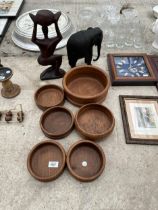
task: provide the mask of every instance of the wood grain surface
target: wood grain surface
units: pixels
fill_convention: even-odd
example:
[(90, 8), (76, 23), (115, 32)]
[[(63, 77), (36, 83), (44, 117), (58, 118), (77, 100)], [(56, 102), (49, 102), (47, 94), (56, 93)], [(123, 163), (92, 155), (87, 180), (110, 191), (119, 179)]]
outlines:
[(41, 117), (40, 121), (40, 125), (42, 130), (47, 137), (52, 138), (62, 138), (68, 135), (71, 131), (73, 127), (74, 122), (74, 118), (72, 113), (67, 109), (63, 107), (56, 106), (45, 111)]
[(97, 104), (89, 104), (80, 108), (75, 117), (75, 125), (80, 134), (92, 140), (97, 140), (102, 138), (105, 137), (111, 133), (113, 129), (115, 124), (115, 120), (113, 115), (111, 111), (107, 108), (104, 106)]
[(71, 146), (67, 154), (67, 165), (70, 172), (75, 178), (81, 181), (92, 181), (100, 176), (104, 169), (106, 160), (105, 155), (101, 147), (98, 145), (92, 142), (86, 140), (82, 140), (82, 141), (77, 142)]
[(88, 103), (99, 103), (104, 100), (108, 92), (109, 86), (110, 84), (108, 75), (101, 69), (95, 66), (85, 65), (84, 66), (80, 66), (73, 68), (65, 74), (64, 78), (63, 79), (63, 85), (65, 93), (66, 96), (69, 101), (75, 105), (80, 106), (81, 106)]
[(40, 109), (45, 110), (51, 107), (62, 105), (64, 102), (64, 92), (62, 88), (56, 85), (47, 85), (40, 87), (35, 93), (34, 98), (37, 105)]
[[(57, 142), (53, 141), (44, 141), (33, 147), (28, 156), (27, 165), (29, 171), (32, 176), (40, 181), (44, 181), (44, 182), (53, 180), (57, 178), (63, 171), (65, 166), (65, 159), (66, 157), (65, 152), (61, 145)], [(56, 162), (58, 167), (49, 167), (49, 162)]]

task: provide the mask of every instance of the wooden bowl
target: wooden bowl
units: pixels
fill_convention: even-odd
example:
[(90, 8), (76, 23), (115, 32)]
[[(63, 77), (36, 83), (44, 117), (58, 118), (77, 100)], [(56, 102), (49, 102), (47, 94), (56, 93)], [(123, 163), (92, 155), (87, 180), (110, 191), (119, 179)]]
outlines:
[(40, 109), (45, 110), (51, 107), (62, 105), (64, 102), (64, 92), (62, 88), (56, 85), (47, 85), (40, 87), (35, 93), (34, 98), (37, 105)]
[(77, 179), (81, 181), (87, 182), (88, 181), (92, 181), (100, 176), (103, 171), (105, 167), (106, 160), (105, 155), (101, 147), (97, 144), (93, 142), (86, 140), (82, 140), (72, 145), (69, 149), (67, 154), (67, 158), (66, 163), (67, 161), (67, 166), (71, 174)]
[(40, 121), (40, 125), (42, 130), (47, 137), (57, 139), (62, 138), (66, 136), (70, 133), (73, 128), (74, 122), (74, 118), (72, 112), (65, 108), (63, 107), (58, 106), (47, 109), (42, 115)]
[(65, 93), (66, 96), (69, 101), (75, 105), (80, 106), (90, 103), (101, 103), (105, 98), (108, 92), (110, 81), (108, 76), (104, 71), (97, 67), (89, 65), (85, 65), (87, 66), (81, 66), (73, 68), (66, 73), (63, 79), (63, 86)]
[(65, 166), (66, 160), (66, 156), (65, 151), (62, 146), (58, 142), (52, 141), (44, 141), (34, 146), (32, 150), (30, 152), (28, 156), (27, 162), (27, 166), (28, 170), (32, 176), (36, 179), (40, 181), (46, 182), (51, 181), (57, 178), (63, 171)]
[(75, 124), (76, 128), (79, 132), (81, 134), (85, 137), (92, 140), (97, 140), (107, 136), (108, 135), (112, 132), (115, 124), (115, 120), (113, 115), (111, 111), (106, 107), (102, 105), (98, 104), (88, 104), (78, 109), (80, 110), (76, 113), (75, 120)]

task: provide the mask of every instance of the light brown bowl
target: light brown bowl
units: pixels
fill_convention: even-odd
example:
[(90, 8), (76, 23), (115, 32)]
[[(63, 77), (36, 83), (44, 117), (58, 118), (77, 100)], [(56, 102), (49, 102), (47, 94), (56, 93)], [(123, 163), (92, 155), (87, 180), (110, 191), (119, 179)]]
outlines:
[(110, 83), (109, 77), (104, 71), (97, 67), (89, 65), (84, 65), (86, 66), (81, 66), (73, 68), (66, 73), (63, 79), (63, 86), (66, 96), (69, 101), (75, 105), (80, 106), (90, 103), (101, 103), (105, 98), (108, 92), (109, 87)]
[(107, 136), (108, 135), (112, 132), (115, 124), (115, 120), (113, 115), (111, 111), (106, 107), (102, 105), (98, 104), (87, 104), (80, 108), (75, 117), (75, 124), (76, 128), (79, 132), (81, 134), (85, 137), (91, 140), (97, 140)]
[(40, 181), (46, 182), (51, 181), (57, 178), (63, 171), (65, 166), (66, 160), (66, 156), (65, 151), (62, 146), (62, 145), (57, 142), (53, 141), (44, 141), (34, 146), (30, 152), (28, 156), (27, 162), (27, 166), (28, 170), (32, 176), (36, 179)]
[(62, 105), (64, 104), (64, 92), (62, 88), (56, 85), (47, 85), (40, 87), (35, 93), (34, 98), (37, 105), (40, 109), (45, 110), (51, 107)]
[(64, 107), (57, 106), (47, 109), (42, 115), (40, 121), (40, 125), (42, 130), (47, 137), (51, 138), (58, 139), (62, 138), (66, 136), (70, 133), (73, 128), (74, 122), (74, 118), (72, 112), (67, 109)]
[(77, 142), (70, 147), (67, 154), (67, 158), (66, 163), (67, 161), (67, 166), (71, 174), (77, 179), (85, 182), (92, 181), (99, 177), (103, 171), (105, 167), (106, 160), (105, 155), (101, 147), (97, 144), (93, 142), (87, 140), (83, 140)]

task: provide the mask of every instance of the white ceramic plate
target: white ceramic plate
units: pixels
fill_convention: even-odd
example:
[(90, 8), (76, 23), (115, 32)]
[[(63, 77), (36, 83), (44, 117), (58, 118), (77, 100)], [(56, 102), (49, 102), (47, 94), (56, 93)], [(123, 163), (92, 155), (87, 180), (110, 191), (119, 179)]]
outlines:
[[(37, 10), (33, 10), (25, 13), (20, 16), (17, 20), (15, 29), (12, 34), (12, 39), (15, 44), (21, 48), (31, 51), (39, 51), (39, 50), (38, 46), (33, 43), (32, 43), (31, 39), (33, 30), (33, 22), (28, 14), (31, 13), (35, 15), (39, 10), (38, 8)], [(58, 24), (59, 24), (59, 28), (63, 37), (63, 38), (59, 44), (57, 45), (57, 49), (64, 47), (67, 43), (67, 41), (71, 34), (75, 32), (75, 29), (70, 19), (66, 14), (62, 12), (61, 16), (60, 16)], [(48, 36), (51, 38), (56, 36), (56, 32), (54, 26), (54, 24), (52, 24), (49, 28), (49, 32)], [(44, 38), (41, 27), (42, 26), (38, 25), (37, 30), (37, 37), (41, 39)], [(52, 11), (54, 13), (58, 12), (58, 10), (54, 9), (50, 9), (50, 11)]]

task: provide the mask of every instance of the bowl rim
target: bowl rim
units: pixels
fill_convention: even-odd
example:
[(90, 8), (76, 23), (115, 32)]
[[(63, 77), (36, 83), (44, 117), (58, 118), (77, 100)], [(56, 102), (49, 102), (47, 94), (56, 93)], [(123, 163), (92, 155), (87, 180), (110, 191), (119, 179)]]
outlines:
[[(63, 78), (62, 82), (63, 86), (65, 92), (74, 97), (78, 99), (85, 99), (89, 100), (90, 99), (94, 99), (94, 98), (102, 96), (103, 94), (107, 92), (110, 86), (110, 80), (108, 74), (105, 72), (100, 68), (96, 66), (92, 65), (79, 65), (81, 66), (77, 66), (73, 68), (72, 68), (68, 71), (66, 73)], [(88, 69), (92, 68), (96, 70), (96, 71), (100, 71), (106, 78), (107, 82), (107, 86), (99, 93), (95, 95), (91, 96), (82, 96), (75, 94), (68, 89), (66, 82), (67, 77), (71, 74), (72, 71), (76, 70), (80, 70), (82, 68), (88, 68)]]
[[(80, 140), (71, 145), (69, 149), (68, 150), (66, 157), (66, 163), (70, 173), (77, 179), (81, 181), (88, 182), (88, 181), (92, 181), (99, 177), (102, 173), (105, 167), (106, 163), (106, 157), (104, 152), (100, 145), (96, 144), (96, 143), (89, 140)], [(102, 164), (100, 170), (94, 175), (88, 178), (86, 177), (81, 176), (74, 172), (74, 171), (71, 166), (70, 162), (70, 158), (72, 153), (76, 147), (86, 143), (89, 144), (91, 144), (93, 147), (97, 148), (98, 152), (98, 154), (99, 152), (102, 158)]]
[[(48, 85), (44, 85), (37, 89), (34, 95), (34, 99), (36, 104), (39, 108), (43, 110), (53, 107), (63, 104), (61, 103), (64, 102), (64, 92), (63, 88), (57, 85), (53, 84), (46, 84)], [(38, 98), (39, 93), (43, 90), (47, 89), (48, 88), (52, 88), (57, 89), (61, 92), (62, 96), (60, 102), (59, 102), (56, 104), (52, 106), (44, 106), (40, 104), (37, 98)]]
[[(36, 179), (40, 181), (46, 182), (47, 181), (51, 181), (57, 178), (63, 171), (66, 164), (66, 153), (62, 145), (59, 143), (55, 141), (47, 140), (43, 140), (43, 141), (33, 146), (33, 147), (30, 151), (27, 158), (27, 168), (30, 174)], [(51, 144), (57, 146), (61, 152), (62, 156), (62, 162), (61, 167), (57, 174), (54, 177), (53, 175), (49, 177), (43, 177), (36, 174), (32, 169), (31, 164), (31, 160), (32, 156), (38, 147), (40, 148), (42, 145), (46, 145), (47, 144)]]
[[(92, 137), (97, 139), (100, 138), (101, 138), (110, 133), (114, 129), (115, 123), (115, 119), (113, 114), (110, 109), (107, 108), (107, 107), (100, 104), (94, 103), (91, 103), (87, 104), (83, 106), (76, 112), (75, 119), (75, 126), (80, 133), (85, 136), (90, 138), (90, 136), (92, 136), (91, 139)], [(112, 117), (112, 121), (111, 125), (105, 132), (98, 134), (94, 134), (86, 132), (83, 128), (81, 128), (79, 123), (78, 120), (79, 115), (85, 108), (89, 108), (93, 107), (95, 106), (99, 107), (98, 106), (104, 109), (106, 109), (111, 116)]]
[[(41, 130), (49, 136), (52, 136), (54, 138), (58, 138), (66, 134), (73, 128), (74, 122), (74, 116), (73, 114), (68, 108), (60, 106), (54, 106), (56, 107), (52, 107), (50, 108), (45, 110), (41, 116), (40, 119), (40, 124)], [(70, 128), (65, 131), (65, 132), (58, 134), (54, 134), (47, 131), (44, 127), (42, 123), (42, 121), (44, 117), (47, 113), (48, 112), (52, 111), (50, 110), (55, 110), (55, 109), (59, 110), (63, 110), (69, 114), (71, 118), (71, 123), (69, 127)]]

